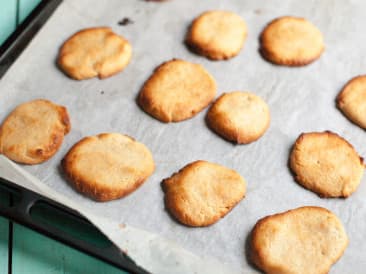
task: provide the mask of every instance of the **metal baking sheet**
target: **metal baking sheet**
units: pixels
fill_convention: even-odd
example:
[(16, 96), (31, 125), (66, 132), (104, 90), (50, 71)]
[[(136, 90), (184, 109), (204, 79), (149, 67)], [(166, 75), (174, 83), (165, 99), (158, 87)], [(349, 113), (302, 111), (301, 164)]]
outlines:
[[(361, 0), (290, 1), (286, 0), (265, 1), (175, 0), (159, 3), (134, 0), (83, 0), (77, 1), (65, 0), (51, 18), (1, 80), (0, 89), (0, 120), (4, 118), (18, 104), (36, 98), (44, 98), (67, 107), (71, 116), (72, 128), (58, 153), (46, 163), (35, 166), (14, 165), (2, 157), (0, 161), (0, 174), (5, 177), (74, 208), (89, 218), (121, 248), (125, 250), (140, 265), (154, 273), (257, 273), (246, 259), (246, 240), (257, 219), (267, 215), (306, 205), (323, 206), (333, 211), (343, 221), (351, 241), (343, 257), (332, 269), (330, 273), (362, 273), (366, 267), (366, 200), (365, 178), (356, 193), (347, 199), (322, 199), (295, 183), (287, 165), (290, 147), (301, 132), (330, 130), (340, 134), (353, 144), (361, 156), (366, 156), (365, 131), (350, 123), (335, 107), (335, 98), (345, 82), (354, 76), (365, 73), (366, 53), (363, 48), (366, 38), (364, 30), (366, 2)], [(249, 90), (261, 96), (269, 105), (271, 112), (271, 125), (266, 134), (258, 141), (249, 145), (234, 145), (225, 141), (209, 130), (205, 123), (205, 110), (192, 119), (180, 123), (164, 124), (150, 117), (137, 106), (135, 99), (143, 83), (159, 64), (174, 57), (202, 64), (216, 79), (219, 93), (237, 90)], [(60, 161), (70, 147), (82, 137), (102, 132), (121, 132), (134, 137), (148, 146), (152, 152), (156, 163), (156, 171), (141, 188), (123, 199), (105, 203), (97, 203), (75, 192), (64, 179), (60, 167)], [(164, 209), (161, 181), (188, 163), (200, 159), (215, 162), (236, 170), (247, 180), (247, 196), (227, 216), (213, 226), (202, 228), (189, 228), (175, 222)], [(104, 80), (94, 79), (82, 81), (71, 80), (58, 69), (55, 63), (59, 48), (68, 37), (80, 29), (95, 26), (109, 26), (129, 40), (133, 47), (133, 60), (123, 72)], [(275, 66), (263, 60), (258, 52), (258, 37), (265, 24), (281, 15), (293, 15), (307, 18), (317, 26), (324, 35), (326, 50), (319, 60), (308, 66), (300, 68), (290, 68)], [(233, 10), (247, 21), (249, 34), (244, 48), (238, 56), (228, 61), (213, 62), (190, 52), (183, 43), (186, 31), (193, 18), (204, 11), (214, 9)], [(121, 27), (117, 22), (127, 17), (134, 23)]]

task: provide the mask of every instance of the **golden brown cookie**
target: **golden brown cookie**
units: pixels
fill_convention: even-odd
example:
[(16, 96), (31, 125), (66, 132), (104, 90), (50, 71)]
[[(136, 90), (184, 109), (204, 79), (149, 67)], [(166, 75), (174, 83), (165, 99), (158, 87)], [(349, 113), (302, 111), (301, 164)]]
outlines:
[(188, 119), (192, 117), (197, 113), (204, 109), (214, 98), (216, 94), (216, 83), (212, 76), (200, 65), (177, 59), (173, 59), (160, 65), (145, 83), (141, 90), (138, 100), (140, 106), (148, 113), (157, 119), (163, 122), (176, 122)]
[(167, 210), (180, 222), (189, 226), (208, 226), (216, 222), (225, 215), (238, 203), (244, 198), (246, 190), (246, 184), (244, 179), (235, 171), (227, 168), (220, 165), (204, 161), (197, 161), (189, 164), (169, 178), (163, 181), (163, 187), (165, 194), (165, 202)]
[(366, 129), (366, 75), (362, 75), (352, 79), (347, 83), (339, 94), (337, 98), (337, 106), (344, 114), (349, 120), (363, 128)]
[(260, 42), (261, 46), (260, 50), (264, 58), (271, 62), (279, 65), (292, 66), (301, 66), (306, 65), (318, 59), (324, 50), (324, 45), (322, 33), (310, 22), (303, 18), (288, 16), (275, 19), (268, 24), (263, 31), (260, 37)]
[(186, 42), (190, 48), (199, 54), (207, 57), (213, 60), (219, 60), (232, 58), (238, 54), (243, 46), (247, 35), (247, 29), (246, 24), (240, 16), (232, 12), (226, 11), (217, 11), (207, 11), (194, 20), (189, 30), (186, 38)]
[(209, 110), (207, 116), (207, 121), (210, 128), (211, 128), (217, 133), (226, 139), (241, 144), (247, 144), (260, 138), (268, 128), (270, 123), (270, 114), (268, 106), (261, 98), (250, 92), (246, 92), (236, 91), (237, 92), (226, 93), (220, 96), (213, 104)]
[(71, 127), (68, 114), (65, 107), (55, 104), (47, 100), (39, 99), (24, 103), (16, 107), (8, 116), (4, 121), (0, 128), (0, 153), (5, 155), (10, 159), (19, 163), (28, 164), (38, 164), (47, 160), (57, 152), (63, 141), (65, 135), (69, 132)]
[(154, 172), (154, 162), (151, 153), (147, 147), (128, 136), (117, 133), (104, 133), (96, 136), (86, 137), (81, 140), (71, 148), (62, 161), (63, 170), (70, 181), (78, 191), (98, 201), (107, 201), (123, 197), (135, 190)]
[(328, 273), (331, 267), (343, 254), (348, 244), (348, 238), (344, 228), (338, 217), (325, 208), (308, 206), (295, 209), (282, 213), (268, 216), (258, 221), (253, 230), (250, 243), (251, 249), (250, 255), (253, 263), (264, 272), (268, 274), (323, 274)]
[(132, 51), (132, 47), (126, 39), (116, 34), (109, 27), (97, 27), (82, 30), (76, 33), (67, 40), (63, 45), (60, 50), (58, 58), (58, 63), (62, 70), (69, 76), (77, 80), (82, 80), (98, 76), (101, 79), (114, 75), (125, 68), (131, 59)]
[(363, 160), (346, 140), (334, 133), (328, 131), (322, 132), (302, 133), (294, 144), (290, 157), (290, 166), (298, 183), (322, 197), (348, 197), (356, 190), (360, 182), (364, 172), (364, 168)]

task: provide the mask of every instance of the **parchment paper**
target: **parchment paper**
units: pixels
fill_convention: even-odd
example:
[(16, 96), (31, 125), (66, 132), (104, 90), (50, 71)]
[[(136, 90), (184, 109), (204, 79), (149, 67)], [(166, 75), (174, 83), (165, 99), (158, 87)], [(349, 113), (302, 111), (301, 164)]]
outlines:
[[(35, 176), (27, 180), (19, 180), (11, 162), (1, 159), (0, 174), (27, 186), (75, 208), (88, 217), (121, 248), (126, 250), (137, 263), (154, 273), (257, 273), (246, 260), (246, 241), (250, 231), (258, 219), (267, 215), (306, 205), (324, 206), (340, 217), (349, 235), (350, 243), (343, 257), (332, 269), (331, 273), (364, 273), (366, 268), (366, 183), (364, 178), (357, 192), (347, 199), (322, 199), (295, 183), (287, 165), (290, 148), (301, 132), (331, 130), (345, 137), (362, 156), (366, 156), (365, 131), (350, 123), (335, 107), (335, 98), (342, 87), (351, 77), (365, 73), (366, 63), (365, 41), (366, 2), (361, 0), (338, 1), (334, 0), (311, 1), (265, 0), (248, 1), (238, 0), (174, 0), (162, 3), (157, 3), (134, 0), (80, 1), (65, 0), (29, 46), (1, 80), (0, 91), (0, 119), (4, 118), (17, 104), (36, 98), (45, 98), (67, 107), (71, 116), (72, 130), (66, 137), (61, 149), (52, 159), (41, 165), (20, 167)], [(269, 105), (271, 112), (271, 127), (260, 140), (250, 145), (234, 145), (225, 141), (210, 131), (204, 121), (206, 110), (188, 121), (172, 124), (163, 124), (147, 115), (136, 105), (135, 100), (141, 86), (157, 65), (172, 58), (180, 58), (204, 65), (217, 81), (219, 93), (237, 90), (249, 90), (261, 96)], [(152, 152), (156, 163), (156, 171), (141, 188), (123, 199), (105, 203), (97, 203), (75, 192), (63, 178), (59, 163), (69, 148), (82, 137), (102, 132), (121, 132), (134, 137), (148, 146)], [(188, 163), (200, 159), (215, 162), (236, 170), (247, 180), (247, 196), (226, 217), (214, 225), (206, 228), (188, 228), (175, 222), (164, 209), (161, 181)], [(105, 80), (74, 81), (65, 76), (56, 66), (55, 62), (60, 45), (77, 30), (94, 26), (110, 26), (129, 40), (133, 46), (133, 58), (125, 71)], [(324, 34), (326, 49), (319, 61), (302, 68), (290, 68), (275, 66), (264, 61), (258, 53), (258, 37), (265, 24), (281, 15), (292, 15), (305, 17), (315, 24)], [(245, 47), (237, 57), (229, 61), (213, 62), (189, 52), (183, 43), (187, 28), (194, 17), (207, 9), (223, 9), (235, 11), (246, 20), (249, 32)], [(116, 23), (128, 16), (134, 23), (122, 27)], [(118, 224), (127, 224), (127, 229), (121, 229)], [(142, 234), (145, 241), (137, 240)], [(177, 243), (172, 245), (163, 239)]]

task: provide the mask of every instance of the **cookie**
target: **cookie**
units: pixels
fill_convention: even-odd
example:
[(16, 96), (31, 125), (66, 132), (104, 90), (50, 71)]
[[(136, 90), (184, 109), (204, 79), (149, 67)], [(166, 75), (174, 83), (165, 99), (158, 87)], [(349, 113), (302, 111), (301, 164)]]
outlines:
[(320, 133), (319, 132), (305, 133), (301, 134), (294, 144), (290, 157), (290, 166), (298, 183), (322, 197), (348, 197), (357, 189), (363, 175), (365, 166), (362, 159), (355, 150), (352, 145), (348, 143), (345, 139), (334, 133), (327, 131)]
[(151, 153), (147, 147), (128, 136), (117, 133), (104, 133), (96, 136), (86, 137), (81, 140), (71, 148), (62, 161), (62, 166), (65, 173), (70, 182), (79, 192), (83, 193), (97, 201), (107, 201), (123, 197), (135, 190), (154, 172), (154, 162)]
[(226, 11), (219, 11), (207, 11), (194, 20), (186, 36), (186, 43), (193, 51), (210, 59), (215, 60), (220, 60), (232, 58), (239, 53), (243, 46), (247, 36), (247, 27), (245, 21), (238, 15), (232, 12)]
[(328, 273), (331, 267), (343, 254), (348, 244), (348, 238), (344, 228), (341, 222), (335, 214), (324, 208), (307, 206), (291, 210), (286, 212), (265, 217), (257, 222), (252, 232), (250, 243), (250, 253), (251, 261), (259, 268), (267, 274), (303, 274)]
[(204, 161), (197, 161), (189, 164), (169, 178), (163, 181), (163, 187), (165, 194), (165, 204), (168, 211), (180, 222), (188, 226), (208, 226), (213, 224), (228, 213), (232, 208), (244, 198), (246, 191), (246, 184), (244, 179), (235, 171), (227, 168), (220, 165)]
[(21, 104), (14, 109), (3, 122), (0, 128), (0, 152), (10, 159), (19, 163), (32, 165), (41, 163), (52, 157), (58, 150), (63, 142), (64, 136), (69, 132), (71, 127), (68, 113), (65, 107), (53, 103), (47, 100), (39, 99)]
[(364, 76), (359, 76), (352, 79), (347, 83), (339, 94), (336, 101), (338, 107), (348, 119), (362, 128), (366, 129), (366, 75), (362, 75)]
[(77, 80), (81, 80), (96, 77), (96, 76), (102, 79), (113, 75), (123, 70), (130, 61), (132, 53), (132, 48), (129, 42), (123, 37), (116, 34), (108, 27), (97, 27), (82, 30), (76, 33), (67, 40), (63, 45), (60, 50), (58, 58), (58, 63), (61, 69), (70, 77)]
[(324, 45), (322, 33), (310, 22), (303, 18), (289, 16), (285, 16), (274, 20), (267, 25), (260, 36), (260, 51), (264, 58), (271, 62), (279, 65), (292, 66), (304, 66), (318, 59), (324, 50)]
[(270, 123), (270, 114), (268, 106), (261, 98), (250, 92), (245, 92), (237, 91), (235, 92), (227, 93), (220, 96), (213, 104), (209, 110), (207, 116), (207, 122), (210, 128), (227, 140), (241, 144), (247, 144), (260, 138), (268, 128)]
[(137, 101), (144, 111), (162, 122), (177, 122), (191, 118), (210, 104), (216, 95), (216, 84), (213, 78), (201, 65), (188, 62), (183, 60), (174, 59), (160, 65), (145, 83), (141, 90)]

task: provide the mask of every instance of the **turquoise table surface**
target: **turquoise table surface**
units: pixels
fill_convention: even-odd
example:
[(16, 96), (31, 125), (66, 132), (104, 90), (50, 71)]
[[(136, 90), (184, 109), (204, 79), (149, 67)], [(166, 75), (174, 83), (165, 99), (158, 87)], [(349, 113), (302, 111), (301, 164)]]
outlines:
[[(9, 222), (7, 219), (0, 217), (0, 273), (25, 274), (79, 274), (83, 273), (94, 274), (109, 274), (126, 273), (105, 263), (91, 257), (28, 229), (20, 225)], [(37, 5), (42, 0), (0, 0), (0, 44), (2, 44), (6, 39)], [(0, 193), (0, 203), (8, 202), (6, 197)]]

